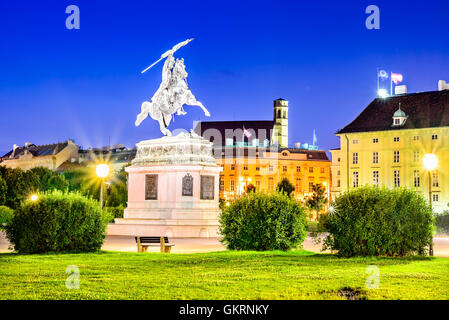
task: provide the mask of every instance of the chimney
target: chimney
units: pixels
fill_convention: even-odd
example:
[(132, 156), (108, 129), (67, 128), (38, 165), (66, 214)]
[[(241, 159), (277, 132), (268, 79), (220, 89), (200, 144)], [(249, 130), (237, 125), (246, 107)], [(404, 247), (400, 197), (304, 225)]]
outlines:
[(16, 149), (19, 147), (17, 144), (14, 144), (13, 146), (13, 150), (10, 156), (10, 158), (14, 158)]
[(449, 90), (449, 84), (447, 83), (445, 83), (447, 82), (443, 80), (439, 80), (438, 83), (438, 90), (441, 91), (445, 90)]
[(395, 95), (400, 95), (407, 94), (407, 86), (405, 85), (399, 85), (395, 87)]

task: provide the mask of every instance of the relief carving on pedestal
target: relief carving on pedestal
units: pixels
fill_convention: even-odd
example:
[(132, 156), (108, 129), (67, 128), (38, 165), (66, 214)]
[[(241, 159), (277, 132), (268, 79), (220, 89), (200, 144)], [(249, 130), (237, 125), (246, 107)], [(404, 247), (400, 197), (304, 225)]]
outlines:
[(203, 176), (202, 174), (201, 178), (200, 195), (200, 199), (203, 200), (213, 200), (214, 198), (214, 176)]
[(183, 177), (182, 182), (182, 196), (193, 196), (193, 177), (188, 173)]
[(157, 200), (158, 188), (158, 175), (150, 174), (149, 174), (145, 176), (145, 200)]

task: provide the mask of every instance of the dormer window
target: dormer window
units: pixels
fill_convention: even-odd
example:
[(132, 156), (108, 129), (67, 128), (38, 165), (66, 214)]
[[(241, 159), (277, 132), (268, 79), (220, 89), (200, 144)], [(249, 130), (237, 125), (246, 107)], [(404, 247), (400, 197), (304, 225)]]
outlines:
[(408, 117), (401, 109), (399, 103), (399, 109), (394, 113), (393, 118), (393, 127), (403, 126), (405, 123)]

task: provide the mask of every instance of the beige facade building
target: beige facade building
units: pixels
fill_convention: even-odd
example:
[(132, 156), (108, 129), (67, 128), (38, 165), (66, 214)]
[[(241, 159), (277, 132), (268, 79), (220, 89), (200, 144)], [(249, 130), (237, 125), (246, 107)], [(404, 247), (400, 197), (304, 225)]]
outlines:
[[(336, 133), (340, 138), (340, 152), (341, 191), (364, 185), (374, 185), (385, 186), (389, 188), (404, 187), (412, 189), (423, 194), (431, 202), (435, 212), (442, 212), (449, 209), (449, 90), (438, 91), (399, 95), (383, 99), (377, 98), (353, 121)], [(430, 173), (424, 165), (423, 156), (430, 153), (438, 157), (438, 167)]]
[(5, 166), (9, 168), (19, 168), (26, 170), (38, 167), (44, 167), (53, 170), (57, 170), (64, 162), (76, 162), (78, 158), (78, 150), (79, 148), (72, 140), (65, 141), (67, 142), (45, 145), (37, 145), (30, 143), (26, 143), (25, 146), (21, 147), (14, 145), (12, 150), (0, 158), (0, 166)]
[(341, 171), (340, 167), (341, 159), (341, 153), (340, 149), (332, 149), (330, 150), (332, 159), (331, 168), (331, 197), (332, 199), (336, 199), (340, 194), (341, 190)]

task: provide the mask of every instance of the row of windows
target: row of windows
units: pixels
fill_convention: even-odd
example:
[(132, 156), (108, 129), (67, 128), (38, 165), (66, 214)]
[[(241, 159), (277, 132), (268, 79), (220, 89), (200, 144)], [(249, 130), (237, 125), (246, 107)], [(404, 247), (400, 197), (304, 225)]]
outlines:
[[(282, 170), (283, 172), (287, 172), (288, 170), (288, 166), (282, 166)], [(248, 165), (243, 165), (243, 170), (245, 171), (249, 170), (249, 169)], [(314, 167), (309, 167), (308, 170), (308, 172), (313, 173), (314, 171)], [(273, 165), (269, 165), (269, 170), (271, 173), (274, 169), (274, 167)], [(301, 171), (301, 167), (299, 166), (296, 167), (296, 172), (300, 173)], [(325, 173), (325, 169), (324, 167), (320, 167), (320, 173)], [(230, 170), (233, 171), (235, 170), (235, 165), (233, 164), (231, 164)], [(255, 167), (256, 171), (260, 171), (260, 167), (258, 166)]]
[[(418, 151), (414, 151), (413, 154), (413, 163), (417, 163), (421, 162), (420, 152)], [(400, 151), (393, 151), (393, 163), (399, 163), (400, 161)], [(377, 152), (373, 152), (372, 155), (372, 163), (374, 164), (378, 164), (379, 162), (379, 153)], [(352, 164), (356, 165), (357, 164), (358, 164), (359, 157), (357, 152), (356, 151), (353, 155)]]
[[(438, 138), (439, 138), (437, 134), (432, 134), (431, 137), (432, 140), (438, 140)], [(420, 140), (420, 136), (413, 136), (413, 141), (418, 141)], [(373, 138), (372, 141), (372, 143), (379, 143), (379, 138)], [(394, 137), (393, 140), (394, 142), (398, 142), (400, 141), (400, 137)], [(351, 142), (354, 144), (358, 144), (359, 142), (359, 140), (355, 139)]]
[[(298, 178), (295, 182), (295, 192), (298, 193), (302, 193), (303, 191), (302, 184), (302, 180)], [(273, 189), (274, 185), (274, 180), (273, 178), (269, 178), (268, 183), (268, 187), (270, 190)], [(235, 191), (235, 180), (230, 180), (230, 191), (233, 192)], [(308, 192), (313, 192), (313, 190), (314, 182), (309, 182), (308, 185)], [(261, 180), (256, 180), (255, 183), (255, 188), (260, 189), (261, 184)], [(224, 181), (220, 179), (220, 191), (224, 191)]]
[[(394, 187), (401, 187), (401, 181), (400, 170), (393, 170), (393, 183)], [(414, 170), (413, 175), (413, 183), (415, 188), (421, 187), (420, 170)], [(439, 175), (438, 170), (432, 171), (432, 185), (435, 189), (439, 187)], [(376, 186), (380, 185), (379, 184), (379, 171), (375, 170), (376, 171), (372, 171), (372, 184)], [(353, 187), (359, 187), (359, 172), (355, 171), (353, 173)]]

